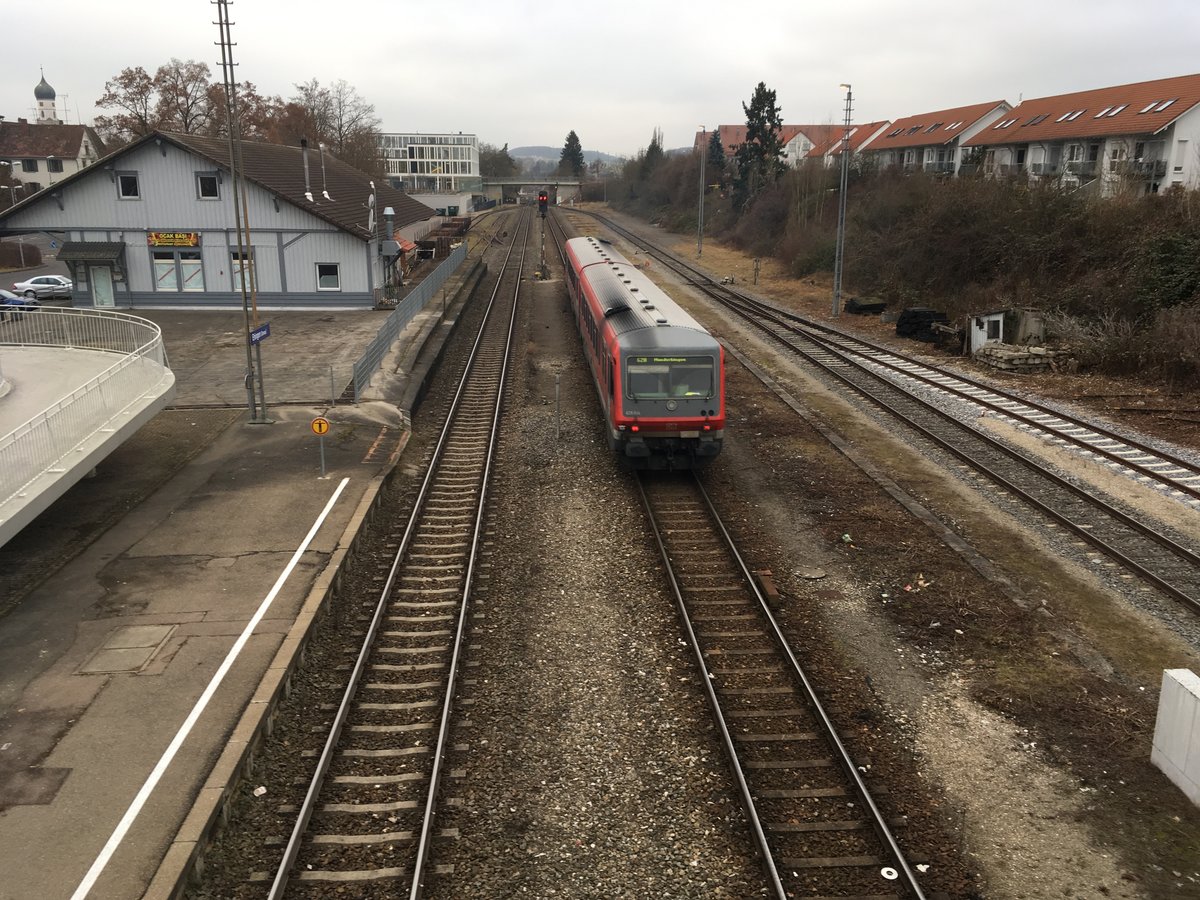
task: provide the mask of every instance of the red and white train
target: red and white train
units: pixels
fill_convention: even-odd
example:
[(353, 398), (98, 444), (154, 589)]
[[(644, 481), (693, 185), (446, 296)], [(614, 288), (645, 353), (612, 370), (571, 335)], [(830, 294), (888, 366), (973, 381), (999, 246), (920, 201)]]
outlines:
[(566, 276), (575, 315), (605, 418), (609, 447), (635, 468), (660, 469), (692, 468), (710, 461), (720, 453), (726, 420), (724, 352), (721, 344), (610, 244), (593, 237), (571, 238), (565, 244)]

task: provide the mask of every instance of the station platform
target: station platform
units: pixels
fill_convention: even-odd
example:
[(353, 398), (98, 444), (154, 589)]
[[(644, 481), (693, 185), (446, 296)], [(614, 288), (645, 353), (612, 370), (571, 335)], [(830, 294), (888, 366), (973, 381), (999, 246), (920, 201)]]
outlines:
[[(251, 421), (245, 385), (245, 321), (241, 311), (134, 310), (161, 326), (176, 382), (174, 404), (158, 414), (0, 550), (0, 900), (154, 897), (152, 883), (198, 795), (309, 597), (347, 546), (406, 444), (410, 416), (442, 346), (452, 332), (466, 290), (448, 306), (417, 315), (392, 347), (372, 399), (355, 404), (341, 399), (355, 360), (383, 323), (385, 311), (274, 312), (261, 351), (269, 424)], [(319, 415), (332, 425), (322, 440), (310, 426)]]

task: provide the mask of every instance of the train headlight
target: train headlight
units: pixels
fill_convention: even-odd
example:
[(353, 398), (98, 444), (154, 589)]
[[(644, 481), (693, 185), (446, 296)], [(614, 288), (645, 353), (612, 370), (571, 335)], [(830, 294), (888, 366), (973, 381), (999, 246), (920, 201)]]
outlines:
[(666, 407), (669, 411), (673, 411), (677, 409), (677, 402), (674, 400), (667, 400)]

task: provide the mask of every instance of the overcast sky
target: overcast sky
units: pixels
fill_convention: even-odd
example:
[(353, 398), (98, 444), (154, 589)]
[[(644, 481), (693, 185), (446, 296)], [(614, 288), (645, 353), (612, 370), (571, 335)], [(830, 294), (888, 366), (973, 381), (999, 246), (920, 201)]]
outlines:
[[(229, 5), (239, 80), (250, 80), (266, 95), (290, 96), (296, 83), (316, 77), (323, 85), (343, 78), (374, 106), (385, 131), (468, 132), (493, 145), (561, 147), (569, 130), (576, 130), (584, 149), (633, 156), (661, 128), (666, 149), (690, 145), (699, 127), (744, 123), (743, 106), (760, 80), (775, 91), (785, 124), (842, 122), (845, 81), (853, 85), (855, 121), (883, 120), (982, 101), (1017, 100), (1200, 72), (1200, 0), (1161, 0), (1148, 4), (1125, 0), (1013, 0), (1000, 4), (880, 0), (675, 2), (612, 0), (606, 3), (499, 0), (484, 2), (341, 4), (311, 0), (239, 0)], [(30, 118), (41, 66), (70, 122), (91, 122), (106, 81), (126, 67), (141, 66), (151, 73), (171, 57), (206, 62), (220, 78), (216, 6), (203, 0), (172, 4), (136, 3), (117, 8), (90, 0), (57, 0), (51, 28), (40, 37), (11, 35), (0, 90), (0, 115)]]

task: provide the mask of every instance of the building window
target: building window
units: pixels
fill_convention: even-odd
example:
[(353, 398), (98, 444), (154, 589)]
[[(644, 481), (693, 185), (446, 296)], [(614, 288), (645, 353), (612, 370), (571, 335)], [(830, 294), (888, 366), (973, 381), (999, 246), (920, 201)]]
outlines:
[(22, 162), (22, 171), (32, 173), (39, 171), (38, 162), (36, 159), (24, 159)]
[(201, 252), (194, 250), (156, 250), (152, 252), (156, 291), (165, 292), (201, 292), (205, 290)]
[(339, 264), (319, 264), (317, 266), (317, 289), (320, 291), (340, 291), (340, 283)]
[(220, 199), (219, 184), (219, 175), (215, 172), (197, 172), (196, 176), (197, 198), (203, 200), (215, 200)]
[(47, 159), (47, 170), (51, 173), (59, 173), (63, 172), (63, 163), (61, 159), (55, 158), (51, 159)]
[(248, 259), (250, 264), (246, 271), (246, 286), (249, 290), (256, 277), (253, 248), (241, 252), (234, 250), (230, 250), (230, 267), (233, 289), (240, 290), (242, 286), (243, 259)]
[(116, 176), (118, 195), (119, 199), (140, 199), (140, 189), (138, 176), (136, 172), (119, 172)]
[(174, 251), (160, 251), (153, 251), (153, 260), (155, 279), (155, 290), (160, 291), (178, 291), (178, 276)]

